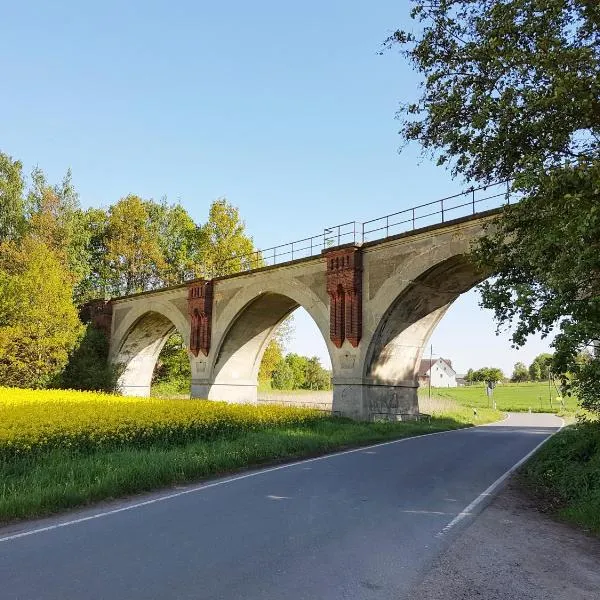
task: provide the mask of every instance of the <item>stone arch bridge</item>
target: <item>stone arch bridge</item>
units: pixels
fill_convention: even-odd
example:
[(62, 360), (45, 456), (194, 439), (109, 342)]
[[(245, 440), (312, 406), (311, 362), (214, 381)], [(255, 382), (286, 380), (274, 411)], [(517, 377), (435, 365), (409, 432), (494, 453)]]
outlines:
[(417, 375), (422, 354), (432, 332), (454, 300), (486, 277), (467, 258), (471, 243), (483, 233), (483, 225), (497, 214), (497, 209), (369, 242), (327, 246), (320, 254), (209, 280), (197, 279), (179, 285), (92, 304), (92, 320), (110, 334), (110, 360), (125, 367), (119, 383), (123, 394), (149, 396), (152, 372), (163, 345), (175, 329), (183, 336), (191, 362), (191, 396), (233, 402), (257, 402), (257, 372), (265, 349), (277, 326), (300, 305), (309, 313), (323, 335), (331, 358), (333, 383), (333, 410), (352, 418), (367, 419), (382, 413), (418, 414)]

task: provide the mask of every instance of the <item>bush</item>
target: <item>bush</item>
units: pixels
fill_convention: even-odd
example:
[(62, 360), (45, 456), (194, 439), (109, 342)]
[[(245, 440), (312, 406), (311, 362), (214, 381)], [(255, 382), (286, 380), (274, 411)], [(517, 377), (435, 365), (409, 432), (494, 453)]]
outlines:
[(75, 350), (69, 356), (69, 361), (53, 387), (57, 387), (78, 390), (113, 392), (117, 390), (117, 382), (121, 370), (115, 366), (108, 363), (109, 342), (105, 334), (89, 323)]
[(566, 519), (600, 533), (600, 422), (588, 422), (566, 428), (551, 438), (543, 447), (523, 468), (522, 474), (529, 487), (553, 510)]

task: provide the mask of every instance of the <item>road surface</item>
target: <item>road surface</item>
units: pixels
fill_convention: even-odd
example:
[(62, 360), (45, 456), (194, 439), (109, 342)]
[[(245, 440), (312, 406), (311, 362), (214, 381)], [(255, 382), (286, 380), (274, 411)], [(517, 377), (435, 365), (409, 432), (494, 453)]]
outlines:
[(495, 489), (494, 484), (560, 426), (562, 421), (554, 416), (520, 414), (495, 425), (417, 437), (262, 470), (113, 505), (0, 530), (0, 599), (5, 600), (137, 599), (286, 600), (357, 600), (409, 598), (413, 587), (423, 578), (432, 562), (453, 536), (481, 510)]

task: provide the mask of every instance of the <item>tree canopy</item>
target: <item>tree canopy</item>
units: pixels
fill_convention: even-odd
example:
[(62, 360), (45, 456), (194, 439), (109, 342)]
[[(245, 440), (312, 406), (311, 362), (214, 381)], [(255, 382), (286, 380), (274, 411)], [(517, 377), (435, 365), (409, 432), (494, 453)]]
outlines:
[(401, 134), (406, 142), (416, 141), (442, 165), (448, 165), (455, 176), (482, 183), (510, 179), (513, 190), (522, 198), (518, 204), (506, 208), (474, 250), (473, 259), (495, 276), (481, 285), (482, 305), (493, 310), (500, 328), (513, 324), (512, 342), (519, 347), (534, 331), (546, 335), (557, 326), (553, 371), (575, 375), (563, 378), (564, 388), (574, 387), (585, 407), (600, 411), (600, 388), (591, 381), (600, 374), (599, 353), (583, 364), (576, 359), (584, 348), (598, 345), (600, 335), (600, 121), (600, 3), (594, 0), (413, 0), (412, 16), (418, 24), (416, 32), (396, 31), (386, 42), (388, 46), (398, 46), (423, 79), (419, 98), (402, 105), (399, 115), (402, 121)]
[[(82, 208), (70, 172), (56, 185), (50, 184), (42, 170), (36, 166), (27, 183), (23, 176), (21, 163), (0, 151), (0, 385), (40, 386), (55, 383), (75, 388), (106, 389), (114, 387), (117, 371), (97, 367), (106, 360), (107, 345), (103, 335), (88, 328), (84, 331), (78, 317), (78, 307), (90, 299), (112, 297), (180, 283), (192, 277), (225, 273), (248, 264), (245, 257), (255, 249), (237, 209), (222, 198), (211, 203), (207, 223), (198, 226), (182, 205), (142, 198), (133, 194), (125, 196), (107, 208)], [(181, 339), (167, 342), (157, 373), (157, 380), (167, 377), (167, 370), (178, 382), (189, 378), (189, 359)]]
[(67, 362), (69, 354), (75, 346), (81, 331), (81, 326), (72, 298), (72, 278), (70, 273), (43, 241), (30, 235), (21, 239), (18, 244), (12, 241), (0, 243), (0, 384), (21, 387), (41, 387), (50, 383), (61, 371)]

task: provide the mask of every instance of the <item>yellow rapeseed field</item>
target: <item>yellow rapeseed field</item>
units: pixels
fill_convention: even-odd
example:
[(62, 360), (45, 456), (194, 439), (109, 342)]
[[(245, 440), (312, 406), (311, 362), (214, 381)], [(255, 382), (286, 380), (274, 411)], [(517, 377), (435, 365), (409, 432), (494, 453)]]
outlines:
[(63, 390), (31, 390), (0, 387), (0, 458), (24, 456), (56, 448), (67, 448), (82, 451), (129, 446), (144, 447), (155, 444), (170, 445), (236, 434), (268, 427), (300, 426), (312, 423), (324, 416), (315, 410), (274, 406), (235, 405), (203, 400), (170, 400), (120, 396), (98, 393)]

